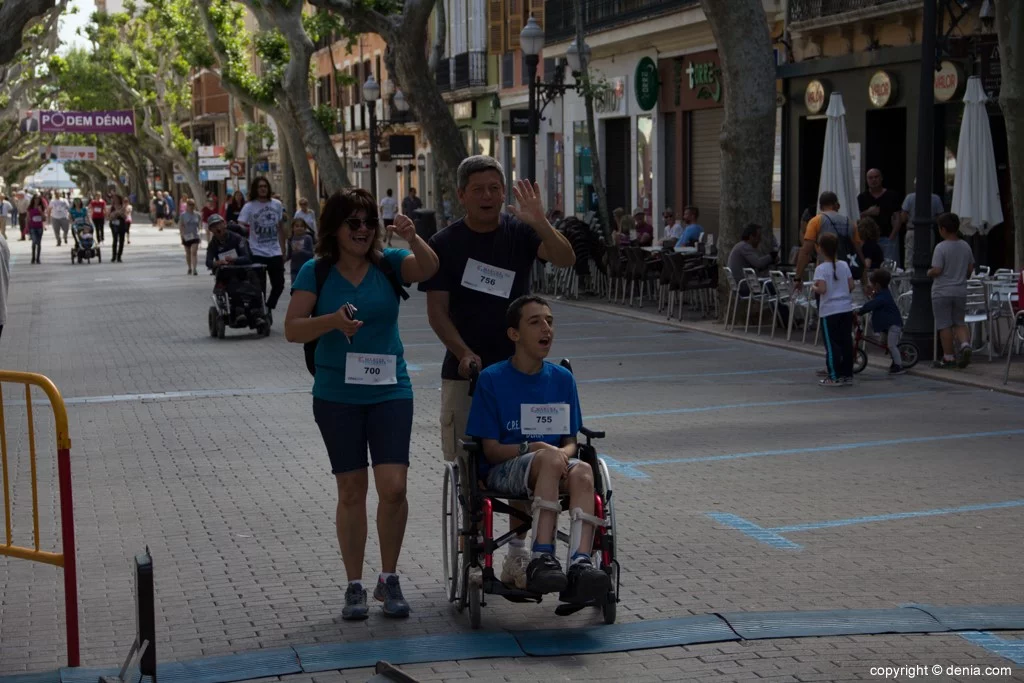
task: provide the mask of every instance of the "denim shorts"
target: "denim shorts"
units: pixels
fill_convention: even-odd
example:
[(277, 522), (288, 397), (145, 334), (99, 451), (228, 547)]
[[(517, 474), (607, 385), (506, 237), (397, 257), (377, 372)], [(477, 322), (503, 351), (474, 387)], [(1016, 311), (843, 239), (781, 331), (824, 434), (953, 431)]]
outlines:
[(409, 465), (409, 455), (413, 415), (413, 399), (399, 399), (373, 404), (360, 405), (340, 403), (314, 398), (313, 405), (314, 416), (323, 438), (334, 475), (368, 468), (368, 449), (374, 466), (385, 464)]
[[(487, 476), (486, 485), (488, 489), (511, 496), (521, 496), (532, 497), (533, 493), (529, 486), (530, 470), (535, 453), (527, 453), (492, 467)], [(567, 465), (570, 470), (581, 461), (572, 457)]]

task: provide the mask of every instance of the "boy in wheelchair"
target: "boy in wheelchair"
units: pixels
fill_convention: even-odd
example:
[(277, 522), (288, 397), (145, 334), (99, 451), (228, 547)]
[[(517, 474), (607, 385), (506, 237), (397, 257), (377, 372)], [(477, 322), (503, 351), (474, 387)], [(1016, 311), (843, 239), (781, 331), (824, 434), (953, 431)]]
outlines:
[[(486, 489), (512, 496), (532, 497), (532, 553), (525, 571), (525, 589), (540, 594), (559, 592), (565, 602), (580, 603), (601, 597), (610, 591), (610, 576), (592, 564), (590, 555), (595, 527), (603, 522), (594, 515), (594, 479), (591, 466), (577, 458), (576, 436), (582, 420), (576, 385), (570, 370), (545, 362), (554, 338), (552, 310), (541, 297), (522, 296), (511, 304), (507, 313), (507, 333), (515, 343), (515, 356), (487, 368), (479, 376), (468, 420), (467, 435), (481, 439), (483, 452), (478, 463), (478, 475)], [(560, 492), (569, 494), (571, 563), (566, 574), (555, 556), (555, 538)], [(517, 556), (512, 553), (506, 562), (514, 562)], [(502, 581), (509, 581), (504, 571)]]

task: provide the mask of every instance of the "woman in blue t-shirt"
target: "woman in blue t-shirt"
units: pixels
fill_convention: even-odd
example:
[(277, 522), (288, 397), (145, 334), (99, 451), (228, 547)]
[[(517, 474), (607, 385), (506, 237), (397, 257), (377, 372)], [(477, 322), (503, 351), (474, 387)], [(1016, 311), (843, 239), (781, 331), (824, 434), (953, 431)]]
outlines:
[[(399, 283), (421, 282), (435, 275), (439, 258), (416, 233), (411, 219), (398, 216), (393, 228), (412, 250), (385, 248), (377, 212), (378, 201), (366, 191), (357, 189), (333, 194), (324, 207), (315, 251), (317, 258), (304, 264), (296, 277), (285, 321), (285, 336), (291, 342), (304, 343), (319, 339), (316, 349), (313, 412), (327, 449), (339, 494), (336, 519), (338, 539), (348, 579), (343, 618), (349, 621), (368, 617), (367, 594), (361, 581), (367, 532), (366, 499), (368, 486), (367, 447), (372, 455), (375, 484), (379, 501), (376, 517), (381, 551), (382, 569), (373, 596), (382, 603), (385, 616), (407, 617), (410, 609), (403, 596), (396, 571), (408, 514), (406, 487), (413, 414), (413, 395), (398, 328)], [(317, 263), (331, 263), (317, 295)]]

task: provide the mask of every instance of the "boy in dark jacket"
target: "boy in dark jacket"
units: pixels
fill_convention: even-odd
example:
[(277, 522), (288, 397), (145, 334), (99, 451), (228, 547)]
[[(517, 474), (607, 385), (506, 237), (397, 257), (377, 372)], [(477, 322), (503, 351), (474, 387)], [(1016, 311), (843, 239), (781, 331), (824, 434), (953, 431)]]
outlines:
[(872, 313), (871, 325), (874, 332), (881, 335), (883, 341), (888, 347), (892, 361), (889, 371), (889, 375), (903, 375), (906, 371), (902, 365), (902, 359), (898, 347), (902, 334), (903, 322), (901, 314), (889, 288), (891, 280), (891, 275), (886, 269), (877, 269), (870, 275), (870, 281), (873, 286), (874, 294), (860, 309), (861, 314)]

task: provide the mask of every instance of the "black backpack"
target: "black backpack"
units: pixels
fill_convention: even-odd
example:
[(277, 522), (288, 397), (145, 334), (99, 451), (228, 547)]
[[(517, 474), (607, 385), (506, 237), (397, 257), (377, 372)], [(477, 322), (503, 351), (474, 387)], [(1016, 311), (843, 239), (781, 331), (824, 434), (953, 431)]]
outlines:
[[(821, 228), (837, 235), (838, 241), (836, 261), (846, 261), (850, 267), (853, 278), (860, 279), (863, 270), (857, 260), (856, 249), (852, 240), (852, 231), (849, 220), (844, 218), (845, 224), (835, 222), (825, 213), (821, 214), (823, 220)], [(823, 221), (827, 221), (827, 226)]]
[[(396, 296), (403, 300), (407, 300), (409, 295), (400, 282), (389, 261), (382, 256), (378, 263), (374, 265), (386, 276), (394, 291)], [(314, 267), (316, 286), (317, 301), (334, 264), (322, 259), (317, 259)], [(304, 343), (305, 364), (310, 374), (315, 376), (315, 352), (320, 338)], [(315, 314), (315, 305), (311, 318)]]

